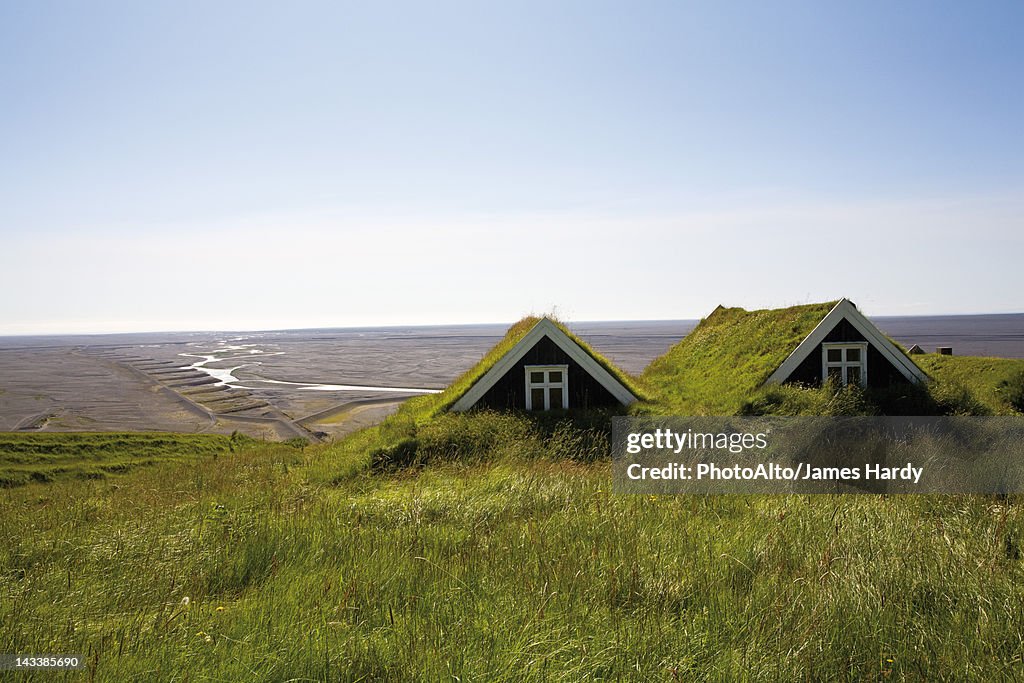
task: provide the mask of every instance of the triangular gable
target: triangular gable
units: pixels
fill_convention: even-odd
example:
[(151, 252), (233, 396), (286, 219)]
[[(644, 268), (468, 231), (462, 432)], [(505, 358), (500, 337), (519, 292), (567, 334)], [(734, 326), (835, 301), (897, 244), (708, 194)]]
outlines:
[(543, 318), (481, 377), (451, 406), (450, 410), (460, 412), (471, 408), (545, 336), (549, 339), (578, 364), (616, 399), (623, 405), (628, 405), (637, 400), (636, 396), (610, 373), (584, 349), (548, 318)]
[(842, 299), (836, 305), (773, 373), (765, 383), (784, 383), (800, 365), (807, 358), (813, 353), (840, 321), (845, 319), (872, 345), (910, 382), (918, 383), (927, 381), (927, 375), (901, 351), (847, 299)]

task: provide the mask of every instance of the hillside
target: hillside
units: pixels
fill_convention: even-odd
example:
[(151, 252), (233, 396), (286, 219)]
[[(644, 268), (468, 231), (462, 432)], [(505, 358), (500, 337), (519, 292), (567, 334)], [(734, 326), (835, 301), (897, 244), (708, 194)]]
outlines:
[[(394, 681), (757, 680), (908, 679), (1007, 680), (1015, 677), (1024, 661), (1023, 507), (982, 498), (834, 496), (806, 497), (646, 497), (611, 495), (607, 462), (595, 461), (585, 430), (550, 439), (509, 423), (501, 436), (517, 435), (523, 451), (510, 442), (474, 464), (436, 462), (420, 469), (369, 469), (343, 445), (295, 447), (253, 444), (230, 454), (158, 463), (109, 480), (67, 480), (12, 489), (0, 501), (0, 649), (10, 652), (66, 652), (86, 655), (88, 680), (371, 680)], [(463, 416), (452, 422), (493, 428), (492, 418)]]
[(86, 432), (66, 433), (0, 432), (0, 489), (33, 483), (78, 479), (102, 479), (127, 473), (137, 468), (180, 459), (191, 460), (195, 458), (229, 453), (240, 444), (251, 440), (245, 437), (208, 434), (194, 435), (151, 432), (134, 433)]

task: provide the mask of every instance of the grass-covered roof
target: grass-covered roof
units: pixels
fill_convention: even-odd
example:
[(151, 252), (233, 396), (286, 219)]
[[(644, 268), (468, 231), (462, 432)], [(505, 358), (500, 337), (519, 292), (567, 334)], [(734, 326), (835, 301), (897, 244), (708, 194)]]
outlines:
[(669, 410), (683, 414), (733, 414), (742, 406), (838, 302), (833, 301), (775, 309), (748, 311), (741, 308), (718, 307), (681, 341), (645, 369), (641, 379), (657, 396), (658, 403)]
[[(415, 413), (417, 417), (430, 417), (445, 411), (449, 408), (478, 381), (536, 325), (543, 319), (535, 316), (527, 316), (512, 325), (501, 340), (485, 354), (479, 362), (460, 376), (447, 388), (439, 394), (417, 397), (409, 400), (407, 404)], [(637, 379), (628, 375), (574, 334), (562, 323), (552, 318), (547, 318), (579, 346), (618, 381), (640, 399), (645, 400), (647, 396), (638, 385)]]
[(924, 354), (915, 357), (915, 361), (936, 381), (955, 388), (966, 389), (988, 411), (995, 415), (1019, 414), (1024, 412), (1024, 359), (1018, 359)]

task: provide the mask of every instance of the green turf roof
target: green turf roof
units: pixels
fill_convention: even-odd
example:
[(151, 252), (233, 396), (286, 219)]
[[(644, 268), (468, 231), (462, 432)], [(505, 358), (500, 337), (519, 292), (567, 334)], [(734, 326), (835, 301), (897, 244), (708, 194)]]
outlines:
[[(427, 417), (438, 414), (448, 409), (478, 381), (536, 325), (542, 318), (534, 316), (528, 316), (513, 324), (508, 330), (502, 340), (489, 350), (479, 362), (454, 381), (448, 388), (438, 394), (410, 399), (409, 403), (415, 407), (417, 415)], [(639, 387), (636, 379), (628, 375), (574, 334), (562, 323), (552, 318), (547, 318), (554, 324), (616, 379), (639, 399), (645, 400), (647, 396)]]
[(759, 388), (838, 302), (833, 301), (785, 308), (748, 311), (741, 308), (718, 307), (681, 341), (669, 349), (667, 353), (651, 363), (640, 378), (656, 393), (657, 402), (672, 411), (695, 414), (733, 414)]
[(1021, 413), (1012, 405), (1014, 387), (1020, 386), (1024, 372), (1024, 359), (1019, 359), (923, 354), (915, 357), (915, 361), (936, 381), (955, 387), (964, 387), (984, 406), (995, 415), (1012, 415)]

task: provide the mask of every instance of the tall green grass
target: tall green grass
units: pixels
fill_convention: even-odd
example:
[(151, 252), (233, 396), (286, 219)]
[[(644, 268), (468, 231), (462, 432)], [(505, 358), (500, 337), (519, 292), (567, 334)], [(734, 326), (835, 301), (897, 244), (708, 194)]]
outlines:
[[(79, 652), (87, 657), (88, 672), (64, 675), (67, 680), (617, 681), (846, 680), (1010, 680), (1024, 671), (1024, 517), (1016, 500), (942, 497), (646, 497), (611, 495), (608, 461), (594, 459), (602, 433), (580, 424), (537, 424), (517, 416), (486, 414), (454, 416), (414, 435), (430, 458), (411, 467), (373, 463), (366, 449), (346, 443), (305, 448), (254, 444), (231, 453), (135, 470), (115, 481), (66, 480), (8, 490), (0, 504), (0, 652)], [(39, 673), (19, 680), (51, 680), (60, 676)]]

